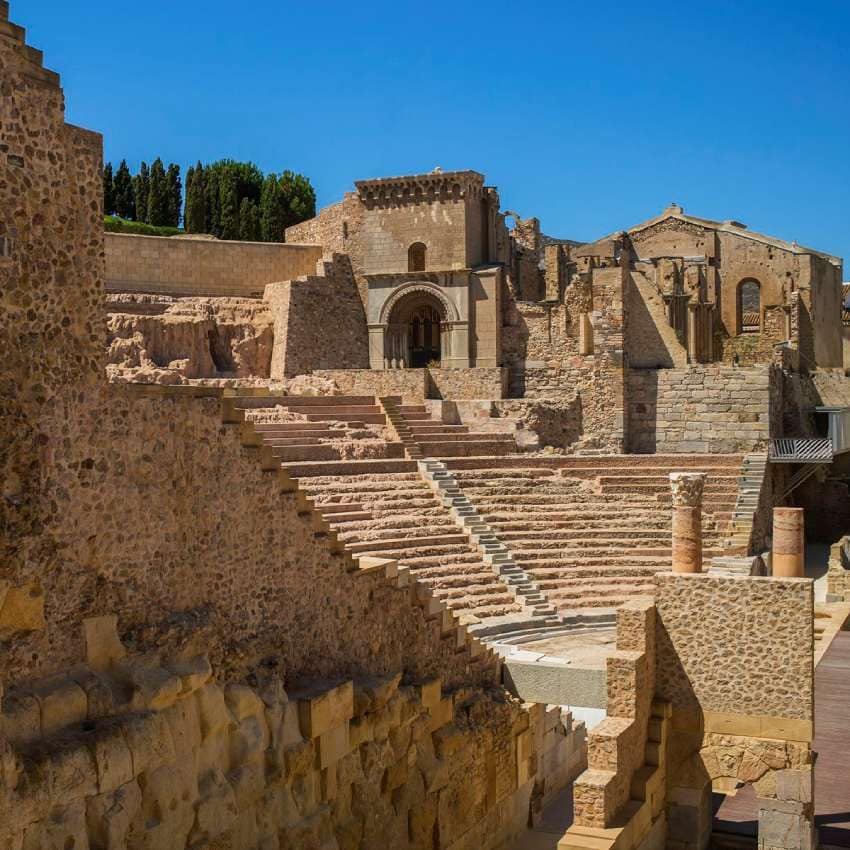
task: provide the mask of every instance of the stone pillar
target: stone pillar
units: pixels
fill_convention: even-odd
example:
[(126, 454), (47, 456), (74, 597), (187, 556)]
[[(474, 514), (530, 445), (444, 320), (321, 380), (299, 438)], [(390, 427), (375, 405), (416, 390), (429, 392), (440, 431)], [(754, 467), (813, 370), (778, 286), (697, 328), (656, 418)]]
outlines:
[(706, 474), (701, 472), (676, 472), (669, 475), (672, 494), (673, 513), (672, 524), (672, 571), (684, 573), (702, 573), (702, 549), (701, 504)]
[(802, 508), (787, 508), (775, 507), (773, 511), (773, 554), (772, 559), (773, 575), (777, 577), (804, 577), (805, 567), (804, 512)]

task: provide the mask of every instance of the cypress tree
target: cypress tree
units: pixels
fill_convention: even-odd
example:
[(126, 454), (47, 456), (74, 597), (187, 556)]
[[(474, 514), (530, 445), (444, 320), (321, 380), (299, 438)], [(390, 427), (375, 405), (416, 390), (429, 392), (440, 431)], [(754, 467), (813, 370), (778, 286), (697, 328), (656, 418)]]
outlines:
[(221, 238), (227, 240), (239, 239), (240, 234), (239, 219), (239, 203), (236, 173), (231, 168), (221, 174), (219, 191), (220, 199), (220, 220)]
[(126, 160), (122, 160), (115, 174), (113, 183), (114, 191), (114, 211), (117, 216), (132, 221), (135, 217), (135, 198), (132, 178)]
[(267, 175), (264, 181), (261, 195), (260, 208), (261, 237), (264, 242), (278, 242), (283, 240), (284, 233), (282, 195), (279, 188), (278, 179), (274, 173)]
[(143, 161), (141, 164), (139, 173), (133, 177), (133, 189), (135, 201), (135, 220), (142, 222), (149, 222), (148, 214), (150, 186), (150, 171), (147, 164)]
[(186, 206), (184, 218), (185, 229), (191, 233), (205, 233), (209, 232), (206, 214), (207, 205), (206, 198), (206, 190), (205, 169), (199, 161), (196, 167), (190, 168), (187, 175), (186, 198)]
[(221, 209), (220, 196), (219, 173), (214, 169), (206, 170), (205, 180), (206, 222), (209, 233), (217, 238), (221, 238), (222, 233), (221, 222)]
[(239, 237), (242, 241), (259, 241), (260, 237), (260, 220), (259, 209), (255, 201), (245, 196), (242, 201), (240, 206), (239, 221), (240, 230)]
[(103, 172), (103, 211), (105, 215), (112, 215), (115, 211), (115, 197), (113, 171), (113, 167), (111, 163), (107, 163), (104, 167)]
[(168, 195), (168, 224), (173, 227), (179, 227), (183, 203), (182, 192), (182, 185), (180, 177), (180, 166), (171, 162), (168, 167), (167, 173)]
[(149, 181), (148, 210), (147, 223), (157, 226), (169, 225), (170, 205), (168, 178), (162, 160), (158, 157), (151, 167)]

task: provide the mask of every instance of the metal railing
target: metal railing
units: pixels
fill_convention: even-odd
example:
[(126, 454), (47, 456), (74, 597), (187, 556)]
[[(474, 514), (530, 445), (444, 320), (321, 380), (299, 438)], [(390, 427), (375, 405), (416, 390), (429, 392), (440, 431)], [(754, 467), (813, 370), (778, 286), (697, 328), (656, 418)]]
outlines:
[(828, 438), (780, 438), (770, 440), (769, 453), (770, 461), (776, 463), (831, 463), (834, 455), (833, 441)]

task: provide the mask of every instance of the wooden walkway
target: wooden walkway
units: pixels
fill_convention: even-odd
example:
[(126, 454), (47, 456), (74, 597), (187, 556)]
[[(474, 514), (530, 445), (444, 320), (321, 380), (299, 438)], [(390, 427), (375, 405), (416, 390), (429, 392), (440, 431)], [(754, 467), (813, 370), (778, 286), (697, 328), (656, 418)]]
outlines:
[[(820, 834), (820, 844), (850, 848), (850, 632), (838, 632), (815, 670), (815, 739), (812, 747), (818, 753), (815, 772), (815, 818)], [(735, 797), (716, 797), (719, 805), (715, 818), (715, 831), (753, 837), (757, 834), (757, 810), (756, 797), (751, 786), (744, 786)]]

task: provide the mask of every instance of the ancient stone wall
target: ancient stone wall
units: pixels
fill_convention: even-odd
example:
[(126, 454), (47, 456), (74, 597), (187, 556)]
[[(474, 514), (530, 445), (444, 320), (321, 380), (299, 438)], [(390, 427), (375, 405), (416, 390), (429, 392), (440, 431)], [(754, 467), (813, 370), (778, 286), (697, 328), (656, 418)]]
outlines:
[(428, 368), (428, 397), (439, 399), (500, 399), (506, 394), (508, 376), (507, 370), (500, 368)]
[(274, 318), (274, 345), (271, 364), (271, 378), (290, 377), (306, 373), (313, 369), (367, 368), (369, 364), (368, 337), (366, 320), (348, 257), (333, 254), (331, 259), (323, 264), (323, 275), (305, 277), (266, 286), (264, 297)]
[(334, 370), (313, 370), (312, 375), (333, 381), (342, 395), (400, 396), (406, 403), (420, 403), (427, 394), (428, 377), (426, 369), (406, 369), (384, 370), (358, 369), (338, 369)]
[(259, 668), (245, 682), (218, 682), (206, 656), (170, 660), (128, 654), (104, 621), (89, 622), (90, 660), (66, 675), (7, 692), (2, 719), (4, 733), (0, 836), (3, 846), (46, 847), (257, 847), (422, 848), (497, 848), (511, 842), (526, 827), (533, 800), (557, 790), (546, 782), (568, 763), (568, 736), (557, 711), (526, 710), (499, 689), (483, 695), (444, 692), (439, 678), (403, 685), (398, 675), (299, 683), (284, 678), (272, 667)]
[(813, 590), (811, 580), (750, 577), (722, 578), (707, 575), (665, 573), (656, 575), (656, 603), (658, 610), (658, 693), (684, 718), (702, 714), (706, 731), (751, 734), (757, 736), (810, 740), (813, 718)]
[(107, 298), (108, 338), (107, 373), (110, 380), (176, 384), (199, 378), (269, 378), (273, 343), (273, 323), (267, 304), (258, 299), (188, 297), (184, 298), (148, 294), (116, 293)]
[(253, 243), (177, 237), (167, 238), (108, 233), (105, 237), (105, 284), (108, 292), (132, 292), (155, 293), (177, 296), (197, 295), (206, 296), (261, 296), (267, 284), (313, 274), (323, 253), (320, 244)]
[(564, 305), (521, 304), (508, 299), (506, 303), (506, 325), (503, 329), (503, 365), (510, 367), (509, 395), (513, 397), (532, 399), (579, 400), (573, 405), (581, 424), (577, 447), (622, 451), (626, 424), (623, 373), (623, 270), (615, 267), (595, 270), (592, 280), (578, 275), (565, 291)]
[(765, 449), (770, 433), (770, 367), (737, 368), (719, 365), (692, 365), (685, 369), (629, 370), (627, 379), (628, 389), (630, 451), (642, 453), (714, 452), (727, 453)]

